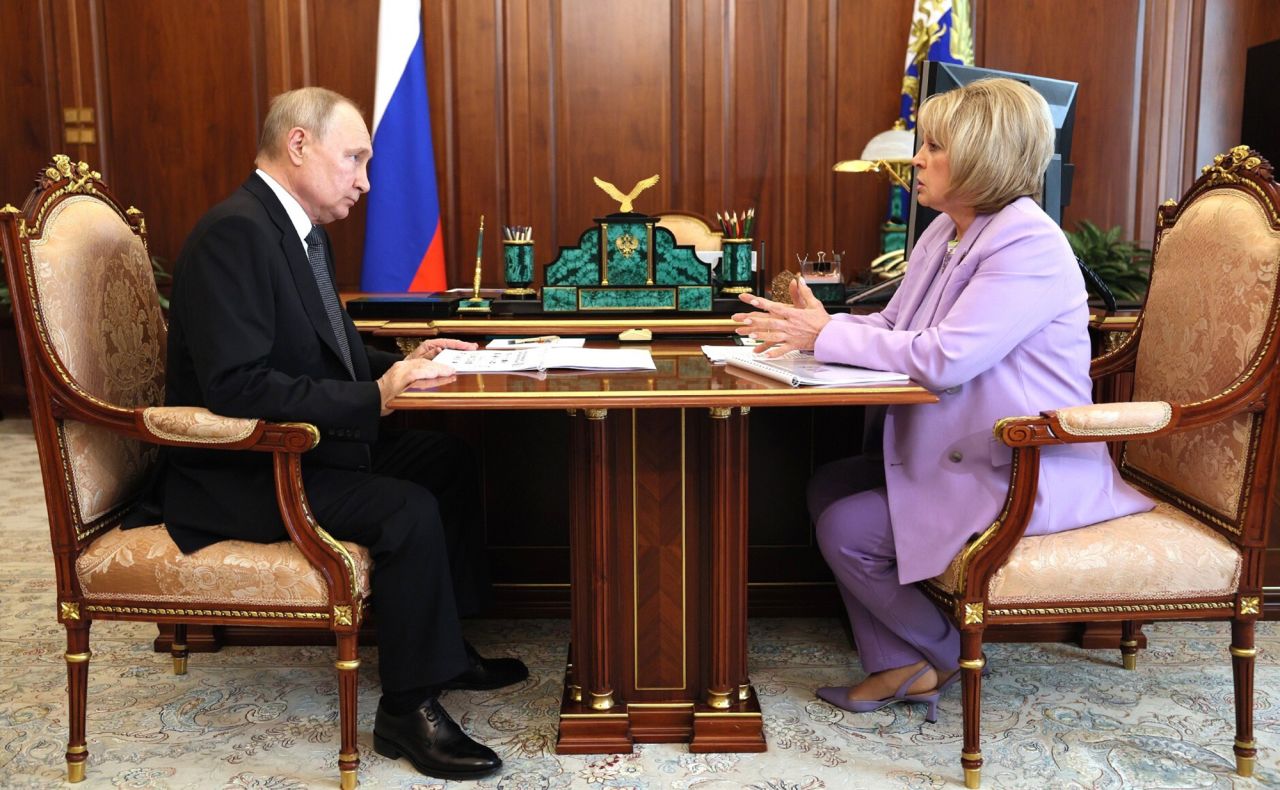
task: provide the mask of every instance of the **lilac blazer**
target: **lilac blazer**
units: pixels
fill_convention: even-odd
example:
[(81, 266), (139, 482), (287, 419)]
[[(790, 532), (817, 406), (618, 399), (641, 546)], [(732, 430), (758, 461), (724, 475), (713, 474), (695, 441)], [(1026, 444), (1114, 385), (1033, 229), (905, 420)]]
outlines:
[[(987, 528), (998, 515), (1008, 491), (1012, 451), (992, 436), (997, 419), (1092, 402), (1087, 297), (1082, 276), (1064, 234), (1032, 199), (1021, 197), (995, 214), (978, 216), (944, 267), (945, 243), (954, 236), (955, 225), (945, 214), (936, 218), (916, 243), (902, 287), (881, 313), (869, 315), (836, 315), (821, 332), (814, 347), (817, 359), (905, 373), (940, 396), (938, 404), (889, 407), (885, 418), (883, 440), (885, 476), (900, 582), (906, 584), (939, 575), (969, 539)], [(1153, 508), (1152, 502), (1122, 481), (1103, 444), (1043, 447), (1036, 504), (1027, 535), (1063, 531)]]

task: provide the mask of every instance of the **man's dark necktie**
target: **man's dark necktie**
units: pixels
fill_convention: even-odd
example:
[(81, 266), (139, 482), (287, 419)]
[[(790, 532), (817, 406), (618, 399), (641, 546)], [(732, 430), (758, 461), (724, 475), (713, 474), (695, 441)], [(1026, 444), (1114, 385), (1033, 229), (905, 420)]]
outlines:
[(330, 277), (326, 253), (320, 229), (315, 225), (306, 237), (308, 257), (323, 303), (326, 313), (340, 349), (342, 360), (352, 378), (355, 379), (350, 348), (341, 314), (341, 308), (338, 296)]

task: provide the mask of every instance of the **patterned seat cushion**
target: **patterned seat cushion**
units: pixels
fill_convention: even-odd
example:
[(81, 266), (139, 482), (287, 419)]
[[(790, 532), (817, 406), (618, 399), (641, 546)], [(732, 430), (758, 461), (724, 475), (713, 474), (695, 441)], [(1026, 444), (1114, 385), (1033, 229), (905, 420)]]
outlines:
[[(988, 601), (991, 606), (1066, 601), (1100, 601), (1180, 599), (1229, 595), (1237, 591), (1241, 570), (1241, 554), (1230, 542), (1179, 509), (1162, 502), (1151, 512), (1127, 516), (1067, 532), (1023, 538), (991, 580)], [(955, 591), (959, 572), (959, 555), (949, 568), (933, 580), (945, 589)]]
[[(308, 563), (302, 553), (289, 541), (265, 544), (236, 540), (221, 541), (186, 556), (179, 550), (162, 524), (128, 530), (115, 528), (98, 537), (78, 558), (75, 568), (87, 601), (110, 599), (116, 601), (200, 603), (214, 605), (258, 605), (327, 606), (329, 601), (322, 575)], [(343, 542), (355, 565), (362, 596), (369, 595), (369, 578), (372, 562), (366, 549), (355, 544)]]

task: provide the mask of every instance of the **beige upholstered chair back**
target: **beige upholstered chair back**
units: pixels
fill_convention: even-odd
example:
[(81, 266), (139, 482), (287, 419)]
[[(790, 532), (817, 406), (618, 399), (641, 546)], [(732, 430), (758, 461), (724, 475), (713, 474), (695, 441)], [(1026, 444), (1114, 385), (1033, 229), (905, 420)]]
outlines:
[(722, 234), (712, 229), (709, 221), (698, 215), (686, 212), (669, 211), (659, 213), (657, 226), (670, 230), (675, 238), (677, 244), (693, 246), (696, 251), (721, 251)]
[[(1245, 156), (1242, 148), (1220, 158), (1201, 183), (1180, 205), (1161, 208), (1150, 288), (1139, 326), (1133, 401), (1167, 400), (1190, 404), (1219, 399), (1238, 389), (1254, 372), (1261, 357), (1275, 341), (1277, 278), (1280, 267), (1280, 217), (1275, 204), (1250, 182), (1232, 176), (1232, 156)], [(1241, 414), (1228, 421), (1192, 431), (1131, 444), (1123, 449), (1121, 466), (1125, 474), (1153, 492), (1229, 532), (1239, 534), (1245, 513), (1263, 414)]]
[[(159, 303), (140, 214), (131, 208), (127, 215), (113, 199), (91, 186), (83, 193), (58, 195), (46, 200), (33, 225), (26, 227), (23, 264), (29, 281), (33, 319), (53, 374), (96, 401), (123, 408), (162, 405), (167, 331)], [(155, 458), (155, 450), (104, 428), (68, 419), (58, 421), (57, 429), (62, 465), (78, 538), (103, 526), (138, 490)]]

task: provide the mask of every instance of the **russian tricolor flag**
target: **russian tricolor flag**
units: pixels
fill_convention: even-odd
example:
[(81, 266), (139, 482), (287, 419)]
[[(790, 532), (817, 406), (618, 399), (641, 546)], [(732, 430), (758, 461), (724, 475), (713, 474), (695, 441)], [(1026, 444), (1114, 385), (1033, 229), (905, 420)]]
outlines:
[(375, 101), (373, 120), (374, 155), (369, 170), (370, 185), (361, 287), (366, 292), (434, 291), (446, 289), (445, 262), (427, 91), (420, 0), (381, 0), (378, 33)]

